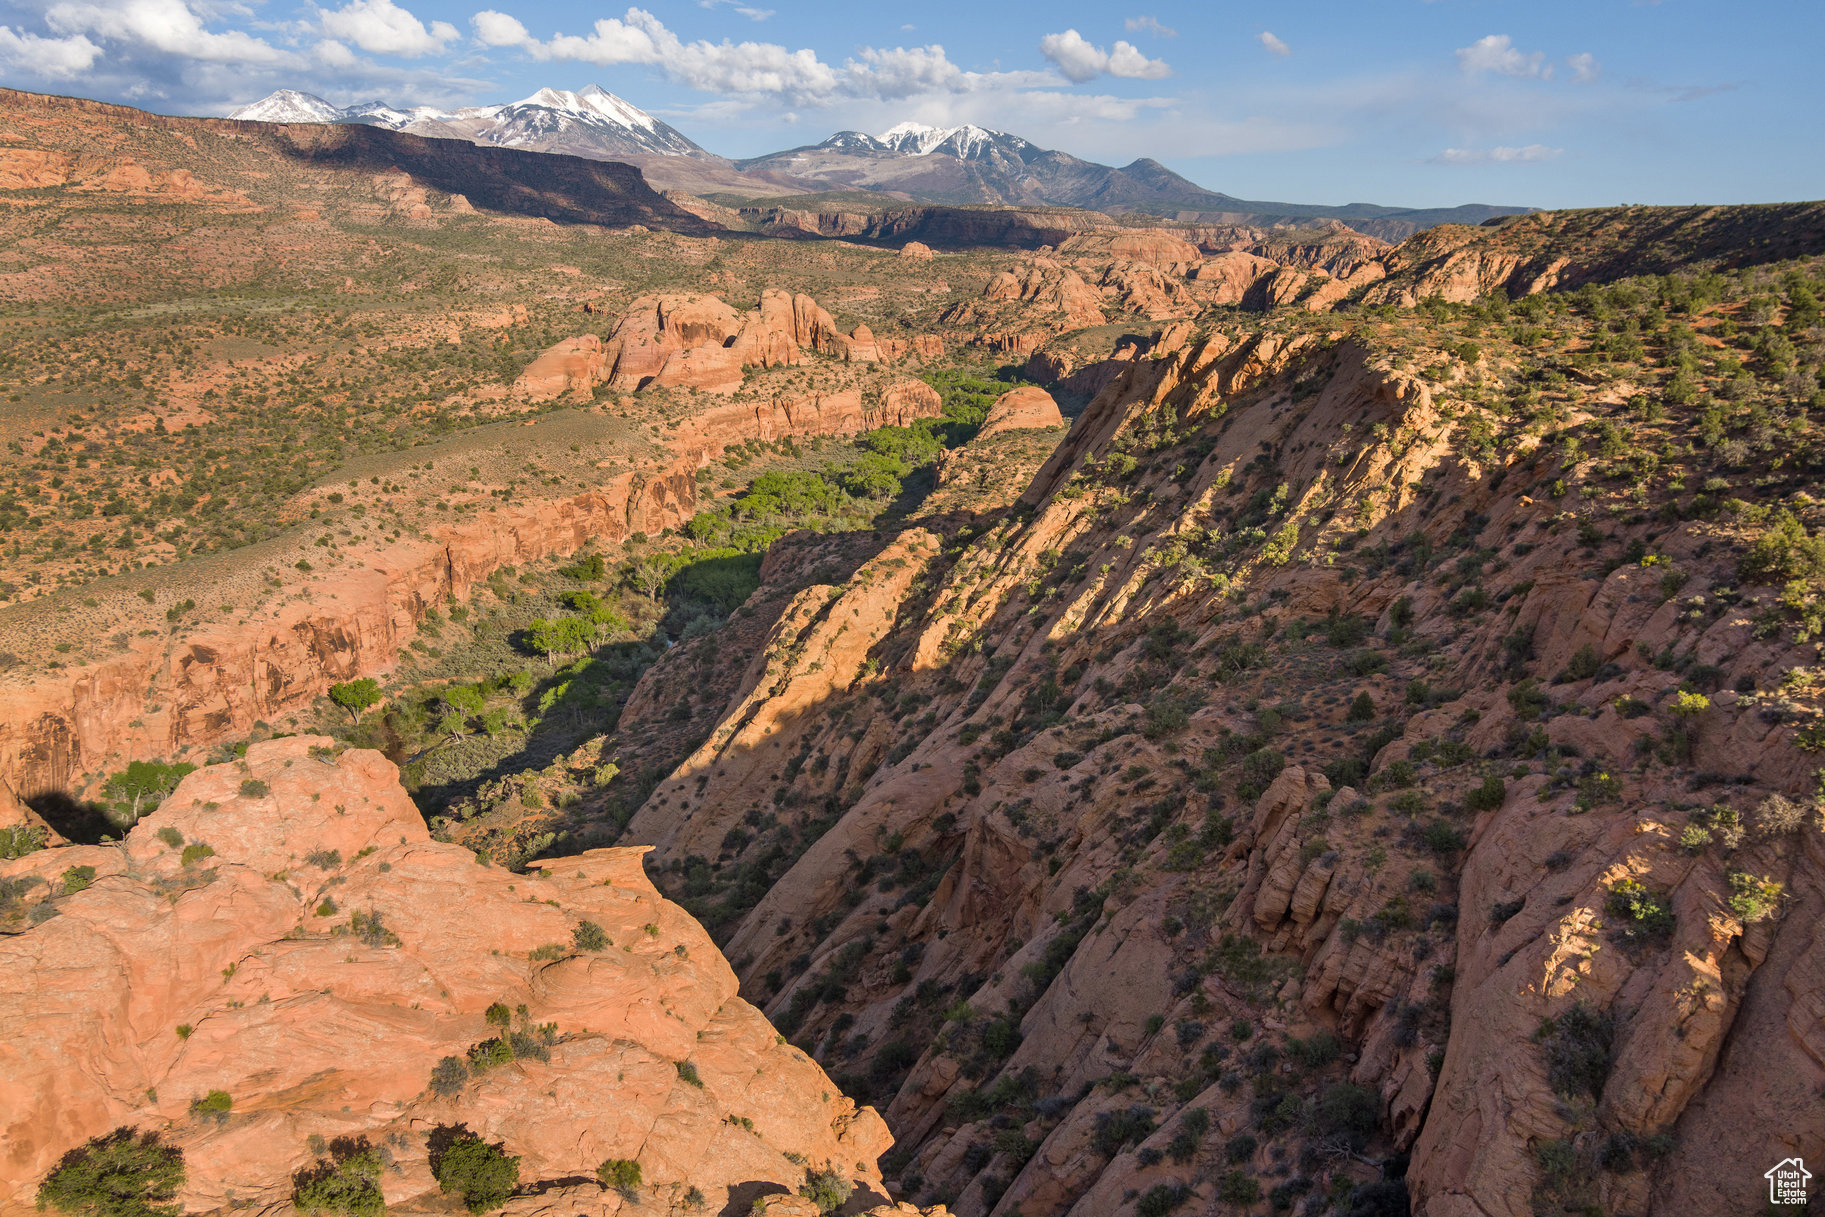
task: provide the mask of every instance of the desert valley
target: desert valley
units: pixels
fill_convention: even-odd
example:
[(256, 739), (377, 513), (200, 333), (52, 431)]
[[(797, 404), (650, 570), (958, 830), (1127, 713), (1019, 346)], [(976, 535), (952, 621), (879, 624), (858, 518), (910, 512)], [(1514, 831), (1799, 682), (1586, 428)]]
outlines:
[(0, 1214), (732, 1214), (999, 1217), (1673, 1215), (1761, 1212), (1764, 1167), (1825, 1154), (1825, 204), (1415, 208), (1255, 203), (1207, 190), (1146, 158), (1115, 169), (973, 125), (850, 132), (767, 156), (727, 158), (595, 86), (479, 108), (339, 106), (297, 89), (212, 119), (0, 88), (0, 1078)]

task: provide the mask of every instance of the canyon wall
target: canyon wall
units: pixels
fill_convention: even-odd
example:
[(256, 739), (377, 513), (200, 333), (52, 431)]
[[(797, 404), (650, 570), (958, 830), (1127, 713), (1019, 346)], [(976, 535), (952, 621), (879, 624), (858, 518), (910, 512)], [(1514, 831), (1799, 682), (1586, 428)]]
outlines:
[[(1736, 590), (1744, 534), (1675, 512), (1614, 513), (1603, 467), (1477, 405), (1469, 368), (1412, 364), (1339, 333), (1297, 324), (1253, 334), (1183, 332), (1117, 369), (1006, 513), (914, 525), (842, 584), (803, 589), (783, 608), (708, 740), (651, 793), (628, 830), (714, 926), (748, 993), (786, 1033), (883, 1109), (899, 1140), (889, 1182), (968, 1216), (1119, 1213), (1277, 1192), (1290, 1206), (1390, 1188), (1428, 1217), (1523, 1217), (1545, 1205), (1663, 1214), (1732, 1210), (1758, 1184), (1742, 1168), (1825, 1151), (1825, 1117), (1803, 1097), (1825, 1085), (1811, 959), (1825, 870), (1810, 761), (1788, 725), (1813, 649), (1768, 622), (1772, 599)], [(1573, 418), (1610, 417), (1628, 390), (1570, 384)]]
[(430, 541), (401, 540), (376, 551), (359, 566), (304, 575), (282, 566), (284, 584), (272, 608), (244, 624), (187, 630), (150, 644), (137, 640), (124, 653), (69, 669), (10, 676), (0, 685), (0, 779), (24, 797), (51, 790), (93, 795), (108, 772), (133, 759), (168, 759), (247, 734), (256, 724), (307, 708), (333, 683), (390, 671), (427, 609), (467, 598), (472, 587), (498, 568), (572, 553), (592, 542), (616, 544), (637, 531), (655, 535), (691, 518), (699, 504), (696, 474), (726, 447), (753, 439), (846, 435), (938, 414), (942, 402), (928, 386), (908, 379), (867, 400), (859, 389), (782, 396), (712, 405), (689, 418), (664, 438), (670, 457), (655, 469), (618, 475), (598, 489), (563, 499), (522, 501), (438, 530)]

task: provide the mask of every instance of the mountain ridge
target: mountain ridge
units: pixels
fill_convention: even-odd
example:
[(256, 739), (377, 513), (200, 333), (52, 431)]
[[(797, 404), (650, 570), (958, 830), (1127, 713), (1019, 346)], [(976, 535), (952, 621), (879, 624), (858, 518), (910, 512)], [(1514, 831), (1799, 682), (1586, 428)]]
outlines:
[(518, 101), (497, 105), (443, 109), (421, 105), (402, 110), (378, 99), (339, 108), (317, 95), (286, 89), (230, 112), (226, 117), (240, 121), (365, 125), (435, 138), (464, 139), (472, 143), (578, 155), (605, 161), (643, 154), (718, 159), (672, 127), (596, 84), (574, 92), (546, 87)]
[(1408, 208), (1362, 203), (1333, 206), (1248, 200), (1200, 186), (1150, 157), (1117, 168), (1037, 145), (1021, 136), (968, 123), (946, 128), (907, 120), (877, 135), (847, 128), (824, 140), (755, 157), (731, 159), (711, 153), (669, 125), (593, 83), (574, 93), (547, 87), (515, 103), (446, 110), (426, 106), (401, 109), (377, 100), (339, 108), (312, 94), (284, 89), (230, 113), (229, 118), (252, 121), (370, 125), (418, 135), (632, 163), (658, 187), (697, 194), (749, 192), (754, 199), (833, 190), (875, 192), (917, 203), (1007, 206), (1062, 206), (1151, 215), (1183, 222), (1272, 224), (1295, 220), (1336, 219), (1380, 239), (1395, 241), (1441, 223), (1477, 224), (1491, 218), (1534, 210), (1522, 206), (1470, 204), (1449, 208)]

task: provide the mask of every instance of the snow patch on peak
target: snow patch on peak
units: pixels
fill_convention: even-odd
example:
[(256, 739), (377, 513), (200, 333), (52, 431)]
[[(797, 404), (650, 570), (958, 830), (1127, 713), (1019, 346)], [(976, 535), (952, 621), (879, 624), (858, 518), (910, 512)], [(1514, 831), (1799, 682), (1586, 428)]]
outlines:
[(644, 111), (595, 84), (591, 84), (576, 92), (545, 87), (529, 97), (511, 104), (515, 107), (526, 106), (548, 109), (609, 122), (618, 126), (650, 132), (655, 131), (655, 120)]
[(226, 117), (235, 120), (283, 123), (332, 123), (340, 113), (337, 107), (318, 96), (295, 90), (281, 89), (251, 104), (233, 110)]
[(969, 158), (1000, 141), (1009, 140), (1024, 146), (1026, 142), (1001, 132), (968, 124), (947, 128), (914, 122), (903, 122), (891, 128), (879, 137), (879, 144), (903, 154), (923, 156), (943, 150), (961, 158)]
[(443, 138), (464, 138), (476, 143), (512, 146), (613, 160), (628, 155), (704, 155), (703, 151), (673, 128), (593, 83), (576, 92), (546, 87), (515, 103), (444, 110), (423, 105), (402, 110), (377, 99), (339, 108), (322, 99), (292, 90), (281, 90), (233, 113), (232, 118), (271, 122), (351, 123)]

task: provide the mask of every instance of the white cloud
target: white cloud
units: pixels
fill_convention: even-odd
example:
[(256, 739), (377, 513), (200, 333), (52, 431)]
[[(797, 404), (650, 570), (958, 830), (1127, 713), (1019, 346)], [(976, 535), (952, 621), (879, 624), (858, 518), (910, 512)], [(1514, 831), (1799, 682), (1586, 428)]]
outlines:
[(722, 6), (731, 7), (735, 12), (755, 22), (765, 21), (776, 14), (776, 10), (743, 5), (732, 0), (698, 0), (699, 7), (710, 11)]
[(324, 66), (336, 69), (345, 69), (354, 67), (360, 63), (359, 59), (344, 43), (331, 39), (325, 39), (317, 43), (312, 49), (313, 56)]
[(1077, 83), (1083, 83), (1101, 74), (1133, 79), (1161, 79), (1171, 74), (1171, 68), (1162, 60), (1150, 60), (1127, 41), (1117, 41), (1108, 52), (1092, 44), (1073, 28), (1058, 34), (1046, 34), (1040, 41), (1041, 53), (1057, 66), (1066, 78)]
[(598, 66), (633, 64), (655, 67), (690, 87), (705, 92), (739, 96), (775, 96), (793, 103), (826, 104), (839, 99), (898, 99), (934, 93), (969, 93), (985, 89), (1059, 85), (1056, 75), (1031, 72), (978, 73), (966, 71), (949, 61), (943, 46), (864, 48), (840, 66), (821, 61), (815, 51), (756, 41), (684, 41), (647, 10), (629, 8), (620, 18), (600, 18), (585, 35), (557, 34), (544, 42), (532, 36), (516, 18), (491, 10), (476, 13), (472, 19), (477, 41), (489, 47), (518, 47), (537, 60), (586, 62)]
[(1455, 53), (1460, 69), (1468, 74), (1482, 74), (1487, 73), (1526, 78), (1550, 78), (1553, 69), (1545, 64), (1545, 55), (1540, 52), (1525, 53), (1515, 48), (1508, 35), (1487, 35), (1467, 47), (1459, 48)]
[(1162, 23), (1155, 17), (1148, 15), (1126, 18), (1125, 29), (1132, 33), (1149, 33), (1159, 37), (1177, 38), (1177, 30)]
[(65, 1), (52, 5), (45, 13), (46, 23), (55, 31), (68, 37), (86, 35), (138, 44), (166, 54), (194, 60), (246, 64), (269, 64), (288, 57), (258, 38), (236, 29), (220, 34), (204, 29), (203, 18), (182, 0), (128, 0), (112, 2), (82, 3)]
[(1291, 48), (1287, 43), (1269, 31), (1263, 31), (1258, 36), (1258, 41), (1272, 55), (1283, 58), (1291, 55)]
[(491, 10), (484, 10), (473, 15), (471, 22), (477, 41), (486, 46), (498, 48), (526, 46), (534, 41), (526, 27), (516, 18), (508, 14)]
[(333, 37), (347, 40), (369, 53), (411, 57), (442, 53), (447, 44), (459, 38), (456, 27), (445, 21), (434, 21), (428, 27), (411, 13), (388, 0), (352, 0), (345, 8), (323, 12), (320, 19), (324, 31)]
[(1521, 147), (1497, 146), (1486, 149), (1447, 148), (1436, 157), (1430, 158), (1432, 163), (1452, 165), (1508, 164), (1535, 163), (1556, 159), (1563, 154), (1563, 150), (1539, 144), (1533, 144)]
[(1572, 71), (1574, 81), (1587, 82), (1597, 79), (1602, 67), (1591, 53), (1584, 52), (1569, 56), (1565, 63)]
[(46, 38), (0, 25), (0, 63), (15, 71), (33, 73), (55, 79), (68, 78), (87, 71), (101, 52), (101, 48), (81, 34), (64, 38)]

